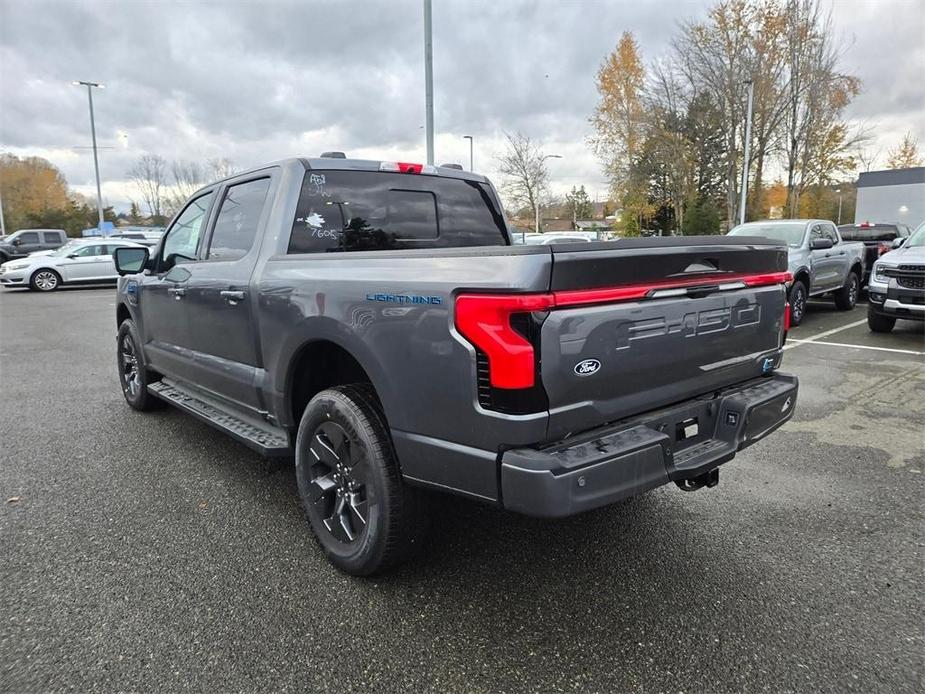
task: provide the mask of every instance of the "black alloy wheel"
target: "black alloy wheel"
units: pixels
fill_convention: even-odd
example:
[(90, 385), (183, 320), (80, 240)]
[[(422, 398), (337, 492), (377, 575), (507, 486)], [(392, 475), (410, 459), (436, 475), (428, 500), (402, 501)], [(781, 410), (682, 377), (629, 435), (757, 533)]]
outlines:
[(346, 430), (340, 424), (326, 420), (316, 427), (309, 444), (309, 453), (314, 460), (310, 475), (310, 493), (313, 510), (331, 537), (342, 543), (352, 543), (358, 541), (367, 528), (369, 512), (366, 463), (364, 454), (358, 442), (351, 440)]
[(801, 281), (796, 281), (792, 286), (789, 299), (791, 316), (791, 325), (795, 327), (800, 325), (805, 315), (807, 303), (807, 293), (805, 285)]

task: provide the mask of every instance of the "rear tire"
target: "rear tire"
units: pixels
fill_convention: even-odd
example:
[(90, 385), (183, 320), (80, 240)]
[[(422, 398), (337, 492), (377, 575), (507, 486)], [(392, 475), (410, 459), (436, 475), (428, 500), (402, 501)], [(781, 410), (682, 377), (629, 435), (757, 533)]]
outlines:
[(46, 268), (42, 268), (33, 273), (30, 279), (29, 284), (30, 288), (35, 291), (48, 292), (53, 291), (59, 288), (61, 284), (62, 278), (56, 271)]
[(790, 290), (789, 301), (791, 314), (790, 323), (792, 327), (799, 326), (804, 318), (806, 310), (808, 294), (806, 286), (800, 279), (793, 282)]
[(425, 528), (418, 491), (403, 483), (384, 418), (373, 391), (365, 385), (346, 385), (322, 391), (309, 402), (302, 416), (296, 440), (296, 475), (301, 498), (317, 541), (331, 563), (348, 574), (366, 576), (383, 571), (405, 560), (422, 545)]
[(117, 362), (120, 385), (127, 404), (134, 409), (140, 411), (148, 411), (156, 408), (162, 403), (147, 391), (147, 385), (155, 380), (147, 367), (136, 326), (131, 319), (126, 319), (120, 325), (117, 338)]
[(867, 321), (870, 331), (878, 333), (887, 333), (891, 332), (895, 325), (896, 319), (888, 316), (885, 316), (875, 313), (872, 306), (868, 306)]
[(853, 310), (856, 304), (860, 289), (860, 278), (857, 272), (853, 270), (850, 271), (847, 279), (845, 285), (834, 293), (834, 300), (837, 309), (843, 311)]

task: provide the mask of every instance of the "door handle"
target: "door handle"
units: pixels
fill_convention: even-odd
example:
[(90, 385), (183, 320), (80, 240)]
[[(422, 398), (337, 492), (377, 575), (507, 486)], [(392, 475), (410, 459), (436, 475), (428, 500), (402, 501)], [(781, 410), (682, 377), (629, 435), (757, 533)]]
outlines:
[(186, 289), (181, 287), (172, 287), (167, 289), (168, 294), (174, 295), (175, 300), (180, 301), (182, 297), (186, 295)]
[(225, 298), (228, 303), (232, 305), (236, 305), (240, 301), (244, 300), (245, 296), (245, 292), (238, 290), (224, 290), (220, 292), (220, 293), (223, 298)]

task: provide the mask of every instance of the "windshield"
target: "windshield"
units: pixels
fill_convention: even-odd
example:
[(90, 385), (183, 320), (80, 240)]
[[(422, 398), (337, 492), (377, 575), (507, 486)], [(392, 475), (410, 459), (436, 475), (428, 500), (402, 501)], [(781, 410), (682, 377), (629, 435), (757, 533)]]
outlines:
[(925, 246), (925, 222), (921, 223), (915, 231), (904, 244), (905, 247), (918, 247)]
[(768, 222), (770, 223), (754, 223), (735, 227), (727, 234), (735, 236), (760, 236), (783, 242), (792, 247), (800, 247), (802, 242), (806, 227), (804, 223), (783, 222), (779, 223)]

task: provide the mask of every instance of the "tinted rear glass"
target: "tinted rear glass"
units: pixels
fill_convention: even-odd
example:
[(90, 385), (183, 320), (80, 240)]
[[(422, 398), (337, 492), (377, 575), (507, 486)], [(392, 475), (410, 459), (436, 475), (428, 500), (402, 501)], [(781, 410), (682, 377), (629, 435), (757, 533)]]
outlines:
[(847, 241), (891, 241), (899, 236), (899, 231), (895, 225), (875, 225), (867, 227), (858, 227), (851, 225), (839, 227), (839, 231), (843, 239)]
[(488, 186), (477, 182), (425, 175), (356, 171), (308, 171), (305, 177), (289, 243), (289, 253), (299, 253), (464, 246), (505, 245), (503, 215)]

